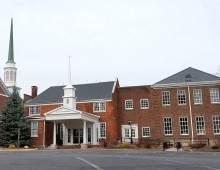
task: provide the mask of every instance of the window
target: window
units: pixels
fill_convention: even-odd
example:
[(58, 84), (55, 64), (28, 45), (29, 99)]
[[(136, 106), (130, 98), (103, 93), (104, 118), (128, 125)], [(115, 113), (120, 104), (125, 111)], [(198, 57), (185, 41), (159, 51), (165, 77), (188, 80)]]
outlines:
[(149, 104), (148, 99), (141, 99), (140, 102), (141, 109), (148, 109), (149, 108)]
[(125, 100), (125, 109), (128, 110), (132, 110), (133, 108), (133, 100)]
[(72, 142), (71, 141), (71, 129), (68, 129), (68, 143)]
[(93, 104), (94, 112), (105, 112), (106, 110), (106, 103), (104, 102), (96, 102), (94, 103)]
[(100, 122), (100, 138), (106, 138), (106, 122)]
[(185, 90), (179, 90), (177, 91), (178, 103), (179, 105), (183, 105), (186, 104), (186, 97)]
[(31, 106), (29, 109), (29, 115), (36, 115), (40, 114), (40, 106)]
[(164, 118), (164, 134), (167, 135), (172, 135), (173, 134), (172, 127), (172, 120), (169, 116), (168, 118)]
[(31, 122), (31, 137), (38, 137), (38, 123), (36, 120), (35, 122)]
[(188, 118), (186, 117), (180, 117), (180, 134), (183, 135), (188, 135)]
[(9, 71), (6, 71), (6, 75), (5, 78), (6, 76), (5, 81), (9, 81)]
[(150, 137), (150, 127), (142, 127), (142, 136), (145, 137)]
[(212, 88), (211, 87), (210, 92), (211, 103), (219, 103), (219, 90), (216, 88)]
[(63, 139), (63, 124), (60, 124), (60, 139)]
[(197, 135), (205, 135), (205, 128), (204, 121), (204, 117), (200, 116), (199, 116), (197, 117), (196, 118), (196, 125)]
[(170, 92), (168, 91), (163, 91), (162, 94), (162, 104), (165, 105), (170, 105)]
[(202, 104), (202, 90), (200, 89), (194, 89), (193, 92), (194, 104)]
[(213, 126), (214, 134), (220, 134), (220, 116), (213, 116)]
[(13, 81), (13, 71), (10, 71), (10, 81)]
[(130, 130), (129, 129), (125, 129), (125, 138), (129, 138), (130, 134)]

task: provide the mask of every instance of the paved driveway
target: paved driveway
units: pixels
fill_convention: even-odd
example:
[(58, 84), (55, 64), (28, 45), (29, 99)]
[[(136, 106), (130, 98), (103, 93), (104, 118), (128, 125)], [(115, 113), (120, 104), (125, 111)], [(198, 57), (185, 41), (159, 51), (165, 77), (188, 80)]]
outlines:
[(89, 149), (87, 150), (49, 150), (27, 151), (0, 151), (0, 170), (39, 170), (72, 170), (77, 169), (84, 170), (103, 170), (112, 170), (116, 169), (125, 170), (152, 170), (150, 169), (159, 170), (184, 170), (188, 169), (209, 170), (215, 170), (220, 169), (220, 152), (209, 152), (204, 153), (198, 152), (176, 152), (160, 151), (138, 150), (99, 150)]

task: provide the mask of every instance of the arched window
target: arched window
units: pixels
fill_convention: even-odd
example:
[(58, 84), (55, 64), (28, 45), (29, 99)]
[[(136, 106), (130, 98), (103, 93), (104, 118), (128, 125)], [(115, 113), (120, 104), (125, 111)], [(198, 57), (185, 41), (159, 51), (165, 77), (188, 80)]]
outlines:
[(8, 81), (9, 81), (9, 71), (6, 71), (5, 76), (5, 80)]
[(16, 82), (16, 72), (14, 72), (14, 82)]
[(10, 71), (10, 81), (13, 81), (13, 71)]

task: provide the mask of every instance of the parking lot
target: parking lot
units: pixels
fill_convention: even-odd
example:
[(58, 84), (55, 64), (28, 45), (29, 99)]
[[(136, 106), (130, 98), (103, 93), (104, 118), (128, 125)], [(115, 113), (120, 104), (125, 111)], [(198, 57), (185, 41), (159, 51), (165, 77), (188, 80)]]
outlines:
[(92, 169), (103, 170), (117, 169), (124, 170), (132, 169), (143, 170), (147, 169), (170, 170), (179, 170), (194, 169), (203, 170), (208, 169), (215, 170), (220, 169), (220, 152), (197, 152), (173, 151), (174, 152), (167, 151), (160, 151), (138, 150), (118, 150), (90, 149), (84, 150), (77, 149), (73, 150), (47, 150), (25, 151), (0, 151), (0, 169), (3, 170), (39, 170), (63, 170), (78, 169), (82, 170), (84, 169), (88, 170)]

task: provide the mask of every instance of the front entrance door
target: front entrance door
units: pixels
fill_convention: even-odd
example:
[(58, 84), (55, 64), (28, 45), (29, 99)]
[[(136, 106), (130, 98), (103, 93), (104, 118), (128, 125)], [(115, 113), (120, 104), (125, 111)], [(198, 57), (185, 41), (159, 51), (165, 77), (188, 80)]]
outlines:
[(73, 129), (73, 144), (78, 144), (83, 143), (83, 129), (79, 128), (81, 129)]

